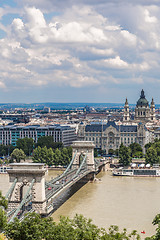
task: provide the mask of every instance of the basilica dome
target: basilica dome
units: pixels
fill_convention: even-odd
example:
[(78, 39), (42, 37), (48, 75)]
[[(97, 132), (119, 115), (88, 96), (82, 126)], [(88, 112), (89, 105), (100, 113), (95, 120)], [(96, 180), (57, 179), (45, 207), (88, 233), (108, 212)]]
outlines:
[(142, 89), (140, 98), (139, 99), (137, 102), (137, 108), (138, 106), (145, 107), (149, 106), (149, 104), (146, 98), (145, 97), (143, 89)]

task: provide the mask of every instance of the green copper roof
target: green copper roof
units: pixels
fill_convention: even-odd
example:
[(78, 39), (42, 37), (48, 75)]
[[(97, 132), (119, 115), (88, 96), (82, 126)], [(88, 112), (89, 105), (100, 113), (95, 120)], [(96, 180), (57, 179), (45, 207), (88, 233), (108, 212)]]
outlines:
[(142, 89), (140, 98), (137, 102), (137, 106), (145, 106), (145, 107), (149, 106), (149, 104), (146, 98), (145, 99), (144, 90)]

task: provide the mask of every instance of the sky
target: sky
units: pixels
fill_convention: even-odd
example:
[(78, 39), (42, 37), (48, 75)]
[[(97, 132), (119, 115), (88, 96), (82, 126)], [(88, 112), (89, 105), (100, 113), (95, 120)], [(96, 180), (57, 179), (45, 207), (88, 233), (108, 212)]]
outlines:
[(136, 103), (140, 95), (141, 89), (144, 89), (147, 100), (150, 102), (153, 96), (156, 104), (160, 103), (160, 14), (160, 0), (47, 0), (0, 0), (0, 103), (5, 103), (9, 102), (16, 103), (50, 102), (57, 102), (124, 103), (127, 96), (129, 103)]

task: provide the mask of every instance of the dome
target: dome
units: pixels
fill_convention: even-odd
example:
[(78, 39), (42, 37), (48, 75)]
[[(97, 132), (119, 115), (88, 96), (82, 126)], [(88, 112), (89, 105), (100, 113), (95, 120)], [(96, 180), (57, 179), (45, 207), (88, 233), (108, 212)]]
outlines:
[(140, 98), (137, 102), (137, 106), (142, 106), (146, 107), (150, 105), (149, 104), (146, 98), (145, 97), (143, 89), (142, 89)]

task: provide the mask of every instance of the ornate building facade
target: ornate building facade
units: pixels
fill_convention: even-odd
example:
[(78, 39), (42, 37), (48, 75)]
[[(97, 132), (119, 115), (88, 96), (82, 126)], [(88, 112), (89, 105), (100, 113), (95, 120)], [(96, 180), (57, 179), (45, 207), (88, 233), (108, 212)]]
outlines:
[(109, 149), (115, 150), (119, 148), (121, 143), (128, 147), (131, 143), (137, 142), (136, 143), (140, 144), (145, 153), (145, 145), (153, 140), (153, 132), (149, 131), (145, 126), (146, 122), (153, 121), (155, 120), (155, 105), (153, 99), (150, 106), (146, 98), (145, 97), (143, 89), (142, 89), (140, 97), (136, 104), (135, 111), (135, 116), (134, 120), (130, 120), (130, 115), (129, 106), (127, 98), (126, 99), (124, 107), (123, 122), (117, 124), (114, 122), (109, 120), (107, 124), (88, 124), (86, 125), (82, 123), (79, 125), (78, 134), (78, 140), (87, 141), (93, 141), (97, 149), (101, 149), (108, 153)]
[[(148, 101), (145, 97), (144, 90), (142, 89), (140, 97), (138, 101), (137, 102), (135, 109), (135, 115), (134, 120), (139, 122), (143, 122), (154, 121), (155, 119), (155, 106), (153, 98), (152, 99), (150, 106)], [(126, 97), (126, 101), (124, 107), (124, 112), (123, 121), (127, 121), (127, 123), (130, 119), (129, 106), (127, 98)]]
[(92, 124), (88, 125), (82, 124), (79, 125), (78, 134), (78, 140), (87, 141), (92, 141), (94, 142), (97, 149), (102, 149), (103, 151), (104, 149), (107, 154), (110, 148), (111, 149), (115, 150), (119, 148), (122, 142), (125, 146), (129, 146), (130, 144), (135, 142), (140, 144), (143, 150), (144, 150), (144, 146), (149, 142), (150, 142), (151, 135), (149, 131), (147, 129), (144, 124), (140, 123), (133, 125), (116, 125), (116, 123), (112, 121), (108, 121), (108, 123), (106, 124)]

